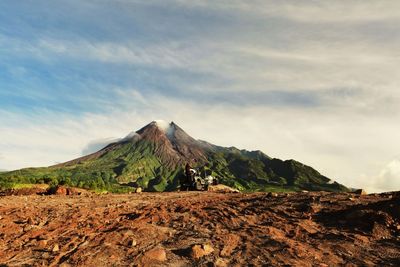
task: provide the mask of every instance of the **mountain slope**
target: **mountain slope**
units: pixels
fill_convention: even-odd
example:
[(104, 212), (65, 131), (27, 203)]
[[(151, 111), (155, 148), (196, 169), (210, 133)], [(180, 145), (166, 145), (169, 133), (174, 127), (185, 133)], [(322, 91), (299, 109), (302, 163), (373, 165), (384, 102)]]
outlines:
[(179, 185), (179, 179), (183, 174), (183, 166), (189, 162), (192, 166), (207, 169), (220, 178), (221, 182), (239, 189), (253, 191), (264, 190), (313, 190), (346, 191), (347, 188), (322, 175), (312, 168), (294, 160), (283, 161), (279, 159), (273, 159), (259, 151), (252, 151), (240, 150), (234, 147), (228, 148), (213, 145), (204, 141), (195, 140), (176, 124), (172, 122), (168, 124), (154, 121), (136, 132), (131, 134), (117, 142), (108, 145), (99, 151), (89, 155), (47, 168), (36, 168), (24, 169), (0, 174), (0, 182), (4, 184), (17, 183), (62, 183), (74, 186), (96, 189), (106, 189), (114, 191), (123, 190), (120, 184), (126, 184), (143, 187), (150, 191), (168, 191), (176, 189)]

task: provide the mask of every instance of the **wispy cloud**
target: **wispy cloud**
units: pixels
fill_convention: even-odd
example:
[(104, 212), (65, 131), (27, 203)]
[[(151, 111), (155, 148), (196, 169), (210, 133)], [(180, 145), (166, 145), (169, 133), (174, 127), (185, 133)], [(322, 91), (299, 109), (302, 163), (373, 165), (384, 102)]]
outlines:
[[(328, 2), (320, 1), (302, 1), (296, 0), (282, 1), (278, 3), (275, 1), (255, 0), (251, 1), (239, 0), (224, 0), (216, 2), (211, 0), (202, 0), (194, 2), (185, 0), (175, 0), (176, 3), (189, 8), (198, 8), (215, 9), (224, 11), (228, 10), (261, 15), (266, 16), (275, 16), (289, 18), (297, 21), (304, 22), (319, 23), (324, 22), (347, 23), (352, 22), (354, 23), (384, 21), (396, 19), (400, 19), (400, 15), (396, 11), (400, 6), (398, 2), (390, 0), (386, 0), (377, 2), (360, 1), (356, 0)], [(160, 1), (149, 1), (155, 3)]]
[(129, 44), (121, 44), (110, 42), (89, 42), (85, 40), (70, 41), (62, 40), (40, 40), (38, 43), (38, 49), (62, 56), (83, 60), (92, 60), (106, 63), (125, 64), (129, 64), (150, 65), (155, 67), (168, 68), (181, 68), (189, 63), (185, 63), (185, 57), (183, 52), (179, 51), (179, 48), (165, 44), (161, 45), (139, 46), (133, 43)]

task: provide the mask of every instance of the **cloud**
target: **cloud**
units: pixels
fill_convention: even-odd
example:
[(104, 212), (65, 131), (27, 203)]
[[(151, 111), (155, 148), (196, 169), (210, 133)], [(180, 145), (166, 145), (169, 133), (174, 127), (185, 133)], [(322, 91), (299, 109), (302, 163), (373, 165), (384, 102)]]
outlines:
[(116, 142), (117, 142), (122, 139), (120, 138), (100, 138), (102, 139), (98, 139), (90, 141), (83, 149), (82, 151), (82, 155), (87, 155), (95, 152), (98, 151), (103, 148), (109, 144)]
[(396, 191), (400, 190), (400, 159), (394, 159), (385, 166), (382, 170), (379, 175), (379, 177), (375, 183), (375, 186), (383, 191)]
[(121, 44), (110, 42), (90, 42), (86, 40), (76, 40), (72, 42), (65, 40), (51, 40), (41, 39), (38, 44), (38, 49), (48, 51), (60, 55), (83, 60), (92, 60), (107, 63), (151, 65), (166, 68), (171, 68), (182, 67), (183, 53), (178, 57), (176, 57), (178, 48), (168, 47), (168, 44), (158, 45), (152, 45), (144, 47), (136, 45), (132, 43), (125, 44)]
[[(337, 114), (322, 106), (309, 109), (304, 109), (292, 106), (278, 108), (270, 106), (242, 106), (223, 103), (219, 104), (199, 102), (194, 99), (182, 101), (181, 99), (157, 94), (146, 96), (132, 89), (132, 94), (125, 88), (124, 95), (126, 105), (123, 110), (117, 109), (105, 114), (86, 113), (85, 115), (71, 115), (47, 113), (43, 111), (25, 116), (9, 113), (2, 113), (2, 118), (9, 118), (0, 128), (0, 149), (7, 152), (8, 157), (0, 168), (13, 169), (30, 166), (44, 166), (51, 165), (55, 162), (64, 162), (99, 149), (114, 140), (103, 136), (113, 136), (121, 138), (156, 119), (161, 118), (167, 121), (174, 121), (195, 138), (205, 140), (218, 145), (231, 146), (253, 150), (260, 149), (271, 156), (286, 159), (294, 158), (314, 167), (325, 175), (346, 185), (365, 189), (366, 181), (363, 177), (367, 176), (369, 181), (374, 181), (374, 176), (387, 155), (398, 154), (399, 147), (395, 145), (397, 139), (392, 133), (398, 131), (397, 126), (390, 120), (384, 121), (377, 117), (368, 117), (343, 111)], [(370, 192), (382, 190), (379, 184), (367, 187)], [(385, 188), (394, 190), (396, 185), (388, 179)], [(375, 124), (381, 126), (371, 128)], [(25, 138), (29, 133), (29, 139)], [(376, 176), (378, 180), (383, 178)]]
[[(217, 9), (222, 12), (228, 10), (231, 12), (236, 11), (241, 13), (268, 16), (275, 16), (289, 18), (297, 21), (314, 23), (319, 22), (352, 23), (400, 19), (400, 15), (396, 11), (400, 6), (396, 1), (388, 0), (377, 2), (370, 2), (354, 0), (348, 1), (338, 1), (329, 3), (322, 1), (300, 1), (296, 0), (276, 2), (272, 0), (268, 1), (262, 0), (249, 1), (241, 0), (233, 0), (219, 1), (203, 0), (194, 2), (183, 0), (175, 0), (176, 3), (189, 8)], [(153, 3), (160, 1), (152, 1)]]

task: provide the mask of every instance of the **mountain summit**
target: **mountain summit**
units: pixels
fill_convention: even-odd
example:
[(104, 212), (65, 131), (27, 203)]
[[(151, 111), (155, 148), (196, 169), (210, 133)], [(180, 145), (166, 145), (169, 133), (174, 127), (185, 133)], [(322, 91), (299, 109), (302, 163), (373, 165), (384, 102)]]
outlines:
[(284, 190), (294, 191), (299, 190), (347, 191), (347, 188), (322, 175), (314, 169), (294, 160), (288, 160), (284, 161), (270, 157), (260, 151), (254, 151), (240, 150), (234, 147), (227, 148), (218, 146), (202, 141), (194, 139), (174, 122), (154, 121), (139, 130), (130, 134), (116, 142), (110, 144), (95, 153), (47, 168), (33, 168), (0, 174), (0, 181), (9, 180), (36, 182), (61, 182), (74, 186), (90, 188), (104, 188), (117, 187), (121, 184), (127, 184), (142, 187), (150, 191), (166, 191), (174, 190), (179, 187), (179, 179), (183, 174), (183, 168), (187, 162), (194, 167), (200, 167), (219, 177), (221, 182), (238, 189), (251, 191)]

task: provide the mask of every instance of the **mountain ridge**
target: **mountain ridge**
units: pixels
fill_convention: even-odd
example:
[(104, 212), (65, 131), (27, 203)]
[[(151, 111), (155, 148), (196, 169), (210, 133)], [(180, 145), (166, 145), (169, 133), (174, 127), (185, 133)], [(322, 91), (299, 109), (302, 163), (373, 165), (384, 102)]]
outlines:
[(8, 181), (13, 182), (28, 181), (34, 183), (41, 182), (62, 183), (85, 188), (123, 188), (120, 184), (127, 184), (137, 187), (139, 186), (150, 191), (171, 191), (179, 188), (179, 180), (183, 173), (183, 167), (187, 162), (194, 167), (200, 167), (203, 171), (208, 170), (223, 183), (243, 191), (266, 191), (270, 190), (287, 191), (312, 190), (341, 191), (347, 191), (347, 188), (322, 175), (313, 168), (294, 160), (283, 160), (272, 158), (260, 150), (250, 151), (233, 147), (222, 147), (200, 140), (194, 139), (174, 122), (167, 123), (159, 121), (153, 121), (140, 129), (115, 142), (109, 144), (98, 151), (82, 157), (48, 167), (24, 169), (0, 174), (0, 179), (3, 183)]

